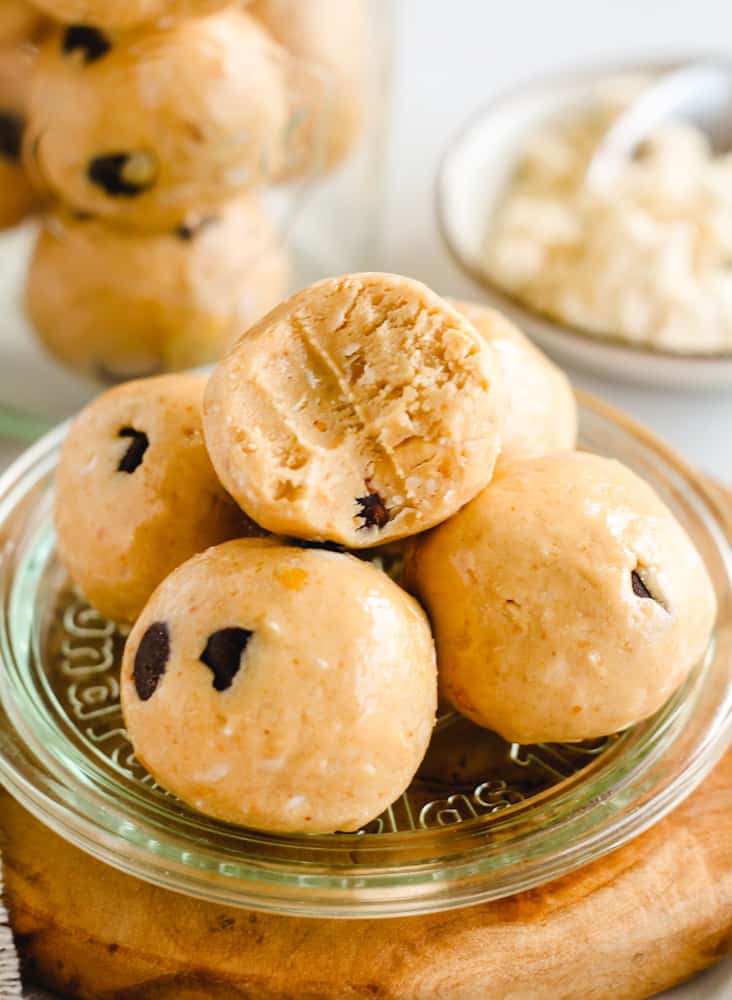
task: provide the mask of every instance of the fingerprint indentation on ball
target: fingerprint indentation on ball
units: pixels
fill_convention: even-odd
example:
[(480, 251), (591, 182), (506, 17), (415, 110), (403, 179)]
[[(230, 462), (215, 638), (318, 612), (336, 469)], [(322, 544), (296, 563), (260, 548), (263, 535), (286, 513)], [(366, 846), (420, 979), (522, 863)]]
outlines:
[(120, 429), (118, 433), (118, 437), (131, 439), (130, 443), (118, 466), (118, 471), (132, 474), (141, 464), (145, 454), (149, 446), (149, 440), (147, 434), (130, 426), (127, 426)]
[(228, 627), (211, 634), (208, 639), (204, 650), (200, 657), (200, 661), (214, 673), (213, 686), (216, 691), (222, 692), (230, 688), (241, 666), (241, 660), (250, 640), (255, 633), (251, 630), (239, 627)]
[(170, 640), (168, 627), (165, 622), (156, 622), (146, 630), (140, 642), (135, 656), (133, 672), (133, 678), (137, 694), (142, 701), (148, 701), (155, 692), (166, 669), (170, 654)]
[(637, 570), (633, 570), (631, 574), (632, 589), (635, 595), (643, 599), (657, 600), (645, 584)]
[(390, 512), (383, 499), (378, 493), (373, 492), (365, 496), (356, 498), (356, 502), (360, 509), (356, 516), (364, 521), (359, 530), (375, 527), (380, 529), (386, 526), (390, 518)]
[(15, 161), (20, 159), (24, 126), (23, 118), (14, 113), (0, 111), (0, 156)]
[[(114, 153), (93, 158), (87, 168), (87, 179), (113, 197), (137, 197), (155, 184), (155, 174), (152, 168), (152, 158), (147, 154)], [(134, 167), (135, 161), (147, 163), (149, 168), (144, 171)]]
[(84, 64), (88, 65), (102, 58), (111, 49), (111, 42), (99, 29), (86, 25), (71, 25), (65, 31), (62, 42), (63, 53), (70, 54), (78, 52), (82, 54)]

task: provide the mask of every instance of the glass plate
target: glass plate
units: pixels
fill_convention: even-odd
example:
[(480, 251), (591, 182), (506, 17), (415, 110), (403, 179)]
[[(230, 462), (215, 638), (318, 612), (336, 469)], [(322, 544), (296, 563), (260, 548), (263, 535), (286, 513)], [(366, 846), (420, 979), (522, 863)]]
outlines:
[(713, 641), (686, 684), (655, 717), (623, 733), (591, 743), (524, 746), (509, 744), (448, 711), (440, 717), (427, 758), (407, 793), (360, 833), (325, 836), (272, 836), (227, 825), (195, 813), (159, 788), (134, 758), (120, 715), (117, 677), (125, 633), (92, 610), (74, 590), (57, 559), (50, 520), (53, 474), (65, 428), (54, 431), (29, 451), (0, 479), (0, 528), (4, 542), (0, 564), (0, 592), (4, 613), (0, 629), (0, 779), (22, 804), (61, 835), (103, 861), (162, 886), (212, 901), (288, 914), (347, 917), (405, 915), (469, 905), (515, 893), (557, 877), (621, 845), (659, 819), (697, 786), (723, 753), (732, 735), (732, 526), (728, 514), (690, 471), (649, 433), (595, 401), (583, 397), (581, 409), (582, 446), (621, 459), (652, 483), (689, 531), (706, 562), (716, 587), (720, 611)]

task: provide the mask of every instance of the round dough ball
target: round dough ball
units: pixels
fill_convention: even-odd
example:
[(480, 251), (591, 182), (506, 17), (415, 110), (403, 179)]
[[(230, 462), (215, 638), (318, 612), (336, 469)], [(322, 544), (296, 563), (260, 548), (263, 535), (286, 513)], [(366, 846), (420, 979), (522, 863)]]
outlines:
[(214, 215), (190, 216), (175, 229), (162, 234), (145, 234), (111, 227), (92, 219), (63, 215), (48, 217), (39, 237), (28, 274), (25, 299), (26, 311), (43, 343), (53, 355), (72, 368), (106, 382), (192, 367), (218, 359), (239, 335), (284, 297), (288, 288), (288, 260), (286, 252), (277, 246), (275, 233), (266, 216), (248, 195), (222, 206)]
[(25, 129), (27, 92), (34, 54), (30, 47), (14, 47), (5, 49), (0, 48), (0, 228), (8, 227), (18, 223), (36, 207), (36, 197), (34, 190), (21, 162), (23, 135)]
[(408, 576), (431, 617), (437, 647), (441, 688), (457, 710), (512, 742), (527, 743), (592, 739), (613, 733), (655, 713), (683, 681), (706, 649), (716, 614), (715, 592), (702, 560), (679, 523), (647, 484), (618, 462), (585, 453), (561, 452), (504, 466), (488, 488), (447, 523), (414, 543)]
[(366, 46), (366, 12), (363, 0), (254, 0), (249, 10), (291, 57), (288, 75), (290, 100), (296, 127), (287, 134), (282, 179), (323, 172), (339, 163), (353, 149), (362, 125), (364, 109)]
[(422, 531), (451, 516), (490, 481), (499, 447), (504, 401), (499, 362), (468, 321), (424, 285), (396, 275), (357, 274), (324, 280), (295, 294), (247, 332), (214, 371), (206, 394), (204, 424), (210, 455), (222, 483), (255, 521), (274, 533), (339, 542), (351, 548), (365, 548)]
[(34, 6), (21, 0), (0, 0), (0, 47), (10, 47), (37, 38), (44, 25), (44, 18)]
[(128, 29), (145, 22), (159, 20), (167, 23), (168, 19), (207, 15), (231, 5), (232, 0), (33, 0), (55, 20), (70, 24), (92, 25), (117, 30)]
[(576, 400), (570, 382), (565, 373), (549, 360), (521, 331), (498, 312), (486, 306), (449, 299), (454, 307), (464, 314), (500, 357), (507, 397), (507, 408), (499, 466), (506, 462), (542, 455), (560, 449), (574, 449), (577, 441), (578, 417)]
[(134, 621), (154, 589), (171, 571), (194, 554), (220, 542), (257, 531), (221, 488), (208, 458), (201, 425), (201, 407), (206, 378), (199, 375), (170, 375), (127, 383), (103, 393), (78, 415), (64, 442), (56, 479), (55, 524), (59, 554), (74, 582), (100, 613), (116, 621)]
[(123, 660), (121, 687), (125, 723), (137, 757), (162, 786), (201, 812), (235, 823), (274, 832), (325, 833), (356, 830), (383, 812), (408, 787), (427, 749), (436, 712), (436, 676), (434, 648), (427, 620), (418, 605), (383, 573), (364, 562), (342, 553), (288, 547), (268, 540), (238, 540), (213, 548), (180, 567), (155, 592), (128, 639)]
[(115, 38), (93, 29), (69, 27), (43, 45), (31, 88), (27, 156), (34, 174), (48, 191), (77, 210), (145, 230), (173, 228), (192, 205), (201, 211), (220, 205), (239, 193), (258, 187), (277, 172), (289, 116), (281, 52), (254, 19), (235, 9), (205, 18), (180, 21), (165, 30), (142, 32)]

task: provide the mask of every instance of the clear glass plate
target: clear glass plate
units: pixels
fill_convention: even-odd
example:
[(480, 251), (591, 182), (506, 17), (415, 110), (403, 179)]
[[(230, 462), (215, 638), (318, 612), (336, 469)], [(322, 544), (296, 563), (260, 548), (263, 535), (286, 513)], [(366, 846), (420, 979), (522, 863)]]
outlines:
[(359, 834), (323, 836), (271, 836), (220, 823), (193, 812), (158, 787), (135, 760), (120, 717), (117, 675), (125, 634), (99, 616), (75, 593), (56, 557), (50, 520), (53, 474), (64, 427), (45, 437), (10, 469), (0, 482), (0, 527), (4, 541), (0, 566), (0, 590), (4, 612), (0, 632), (0, 780), (39, 819), (89, 853), (135, 876), (207, 900), (289, 914), (347, 917), (405, 915), (468, 905), (508, 895), (555, 878), (615, 848), (651, 825), (693, 790), (721, 756), (732, 737), (732, 521), (699, 480), (652, 435), (593, 400), (582, 399), (582, 447), (623, 460), (653, 484), (686, 527), (704, 557), (717, 590), (720, 612), (713, 641), (687, 683), (654, 718), (618, 735), (594, 743), (527, 746), (513, 745), (449, 712), (440, 717), (428, 756), (408, 792)]

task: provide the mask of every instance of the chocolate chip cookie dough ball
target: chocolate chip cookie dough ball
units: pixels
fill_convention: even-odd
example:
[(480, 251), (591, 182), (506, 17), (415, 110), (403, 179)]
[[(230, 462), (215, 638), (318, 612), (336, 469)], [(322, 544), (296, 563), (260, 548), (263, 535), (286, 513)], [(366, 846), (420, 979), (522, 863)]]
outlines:
[(36, 38), (43, 27), (44, 19), (36, 7), (21, 0), (0, 0), (0, 47), (11, 47)]
[(576, 446), (578, 424), (577, 405), (568, 377), (540, 351), (510, 322), (494, 309), (477, 304), (451, 300), (451, 304), (468, 318), (499, 356), (502, 366), (507, 399), (507, 412), (503, 430), (503, 440), (499, 463), (536, 456), (560, 449), (572, 449)]
[(12, 226), (19, 222), (32, 211), (36, 203), (35, 192), (21, 162), (21, 152), (26, 119), (27, 88), (34, 53), (29, 49), (15, 47), (0, 50), (0, 228)]
[(73, 423), (64, 444), (56, 479), (55, 522), (59, 555), (75, 583), (100, 613), (116, 621), (134, 621), (160, 580), (193, 554), (222, 541), (256, 531), (222, 489), (214, 473), (204, 445), (200, 414), (205, 376), (171, 375), (128, 383), (105, 392), (85, 408)]
[(420, 532), (451, 516), (490, 481), (499, 447), (505, 401), (498, 359), (468, 321), (423, 284), (399, 276), (373, 273), (327, 279), (295, 294), (247, 332), (214, 371), (206, 395), (204, 423), (209, 452), (222, 483), (255, 521), (274, 533), (339, 542), (350, 548), (365, 548)]
[(431, 618), (437, 647), (441, 687), (451, 702), (473, 721), (492, 729), (508, 740), (523, 743), (580, 740), (611, 734), (655, 713), (682, 682), (705, 651), (716, 614), (715, 593), (701, 558), (678, 522), (649, 486), (618, 462), (585, 453), (561, 452), (504, 466), (484, 492), (449, 521), (415, 543), (408, 574)]
[(218, 359), (236, 338), (286, 294), (289, 262), (285, 250), (278, 247), (272, 226), (251, 196), (242, 196), (209, 215), (190, 214), (180, 225), (163, 234), (141, 234), (133, 230), (117, 229), (88, 218), (75, 218), (68, 214), (52, 216), (45, 221), (30, 266), (25, 297), (26, 311), (43, 343), (54, 356), (76, 370), (106, 382), (192, 367)]
[(334, 166), (350, 152), (358, 136), (365, 110), (364, 79), (366, 20), (364, 0), (255, 0), (248, 9), (292, 58), (288, 75), (290, 98), (296, 127), (289, 132), (284, 161), (284, 176), (288, 178), (302, 174), (316, 174)]
[(73, 26), (50, 38), (42, 50), (32, 84), (26, 155), (34, 173), (50, 192), (76, 210), (149, 231), (174, 227), (192, 204), (203, 212), (263, 183), (276, 174), (289, 114), (283, 79), (282, 54), (255, 20), (235, 8), (207, 18), (184, 20), (164, 30), (142, 31), (119, 37)]
[(191, 17), (207, 15), (231, 4), (232, 0), (33, 0), (55, 20), (71, 24), (93, 25), (108, 29), (126, 30), (145, 22), (158, 20), (166, 22), (173, 18)]
[(156, 591), (135, 626), (125, 648), (121, 686), (125, 722), (138, 759), (164, 787), (200, 811), (227, 821), (274, 832), (324, 833), (355, 830), (377, 816), (407, 788), (426, 751), (435, 717), (436, 685), (434, 649), (427, 620), (418, 605), (380, 571), (350, 556), (326, 551), (286, 547), (268, 540), (239, 540), (210, 549), (179, 568)]

